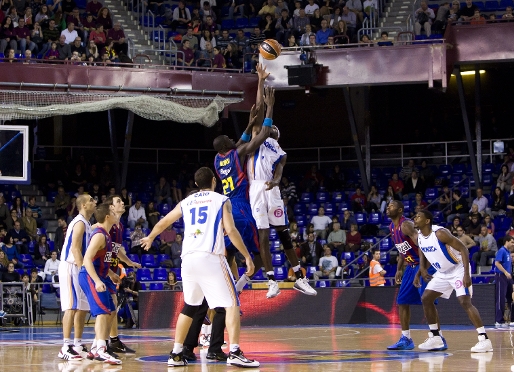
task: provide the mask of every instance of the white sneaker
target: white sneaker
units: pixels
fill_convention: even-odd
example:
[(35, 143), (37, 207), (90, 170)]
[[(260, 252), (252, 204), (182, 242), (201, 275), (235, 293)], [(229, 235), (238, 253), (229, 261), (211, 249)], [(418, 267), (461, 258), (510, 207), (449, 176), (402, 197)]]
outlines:
[(512, 327), (514, 327), (514, 322), (510, 322), (509, 326)]
[(246, 285), (247, 284), (251, 282), (251, 279), (245, 274), (243, 274), (239, 279), (237, 283), (236, 284), (236, 290), (239, 295), (243, 290)]
[(418, 346), (419, 349), (431, 351), (438, 351), (443, 349), (444, 347), (444, 343), (441, 337), (442, 336), (434, 336), (432, 332), (428, 332), (428, 337), (423, 343)]
[(73, 348), (75, 352), (79, 354), (82, 358), (82, 359), (86, 359), (87, 358), (89, 353), (86, 346), (85, 345), (82, 345), (78, 346), (74, 346)]
[(477, 353), (492, 352), (493, 350), (492, 344), (490, 340), (491, 339), (486, 339), (484, 335), (479, 335), (478, 338), (478, 342), (475, 346), (471, 348), (471, 352)]
[(80, 355), (74, 350), (72, 345), (64, 345), (59, 352), (58, 355), (59, 358), (65, 360), (76, 361), (80, 361), (84, 358)]
[(95, 360), (102, 361), (105, 363), (113, 365), (118, 365), (122, 364), (122, 361), (118, 359), (107, 353), (106, 347), (102, 346), (103, 347), (98, 348), (96, 353), (95, 356)]
[(303, 293), (307, 295), (315, 296), (317, 295), (317, 291), (310, 286), (309, 281), (306, 277), (304, 277), (296, 280), (294, 285), (293, 287), (294, 289)]
[(505, 328), (509, 327), (509, 324), (505, 323), (503, 323), (495, 322), (495, 328)]
[(209, 347), (210, 345), (210, 335), (203, 335), (205, 334), (201, 335), (200, 334), (199, 345), (205, 347)]
[(239, 348), (237, 351), (233, 352), (229, 352), (227, 360), (227, 364), (245, 368), (250, 368), (259, 367), (260, 363), (259, 362), (255, 360), (251, 360), (245, 357), (243, 353)]
[(268, 283), (269, 289), (266, 296), (268, 299), (273, 298), (279, 295), (280, 294), (280, 290), (277, 282), (272, 280), (269, 280)]

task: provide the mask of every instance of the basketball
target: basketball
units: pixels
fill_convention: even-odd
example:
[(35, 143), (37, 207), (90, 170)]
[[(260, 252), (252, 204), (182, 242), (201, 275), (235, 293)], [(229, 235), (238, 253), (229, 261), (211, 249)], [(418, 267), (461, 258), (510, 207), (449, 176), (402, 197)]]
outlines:
[(263, 58), (267, 60), (273, 60), (277, 58), (281, 53), (281, 45), (276, 40), (272, 39), (266, 39), (261, 43), (259, 47), (259, 51)]

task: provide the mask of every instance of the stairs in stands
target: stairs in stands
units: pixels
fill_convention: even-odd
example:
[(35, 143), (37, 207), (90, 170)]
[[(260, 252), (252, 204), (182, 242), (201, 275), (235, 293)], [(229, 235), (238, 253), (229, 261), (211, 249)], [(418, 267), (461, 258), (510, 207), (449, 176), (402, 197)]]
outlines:
[(404, 31), (408, 31), (408, 24), (407, 24), (409, 15), (412, 15), (413, 0), (392, 0), (386, 4), (384, 11), (383, 16), (379, 21), (379, 27), (388, 27), (383, 30), (388, 32), (390, 37), (396, 37), (399, 32), (402, 32), (398, 28), (397, 30), (387, 29), (390, 27), (394, 27), (396, 28), (401, 27)]
[(34, 196), (36, 197), (36, 205), (42, 208), (42, 218), (46, 220), (48, 224), (47, 229), (47, 238), (53, 241), (55, 237), (55, 233), (57, 226), (58, 228), (53, 202), (47, 201), (47, 197), (38, 189), (36, 185), (18, 185), (17, 188), (21, 194), (22, 198), (24, 202), (28, 203), (29, 197)]

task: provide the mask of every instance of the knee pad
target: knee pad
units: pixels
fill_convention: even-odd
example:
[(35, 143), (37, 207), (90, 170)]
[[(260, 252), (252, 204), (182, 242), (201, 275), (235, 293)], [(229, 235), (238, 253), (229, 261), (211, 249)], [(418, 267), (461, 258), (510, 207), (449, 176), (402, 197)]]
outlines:
[(291, 239), (288, 228), (285, 229), (281, 231), (277, 231), (277, 236), (278, 234), (279, 239), (283, 246), (285, 251), (286, 250), (293, 249), (293, 247)]
[(184, 304), (184, 306), (181, 312), (181, 314), (185, 315), (191, 318), (193, 318), (199, 308), (199, 306), (194, 306), (186, 304)]

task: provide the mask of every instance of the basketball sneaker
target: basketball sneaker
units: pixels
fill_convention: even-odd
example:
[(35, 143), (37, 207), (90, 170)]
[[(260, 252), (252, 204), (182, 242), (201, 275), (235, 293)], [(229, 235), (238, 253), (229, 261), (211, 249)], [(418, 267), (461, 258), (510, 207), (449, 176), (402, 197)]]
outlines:
[(244, 355), (242, 351), (238, 347), (237, 351), (233, 352), (229, 352), (227, 362), (228, 365), (230, 365), (247, 368), (258, 367), (261, 365), (258, 361), (247, 359)]
[(92, 347), (88, 353), (87, 358), (89, 360), (93, 360), (95, 359), (96, 349), (97, 349), (96, 346), (94, 347)]
[(475, 346), (471, 348), (471, 352), (477, 353), (492, 352), (493, 350), (492, 344), (489, 338), (488, 340), (484, 335), (479, 335), (478, 338), (478, 342)]
[(183, 358), (188, 361), (196, 361), (197, 359), (197, 358), (193, 351), (187, 346), (183, 346), (183, 352), (182, 350), (183, 356)]
[(205, 347), (209, 347), (210, 345), (210, 335), (208, 335), (202, 334), (204, 335), (200, 335), (199, 345)]
[(59, 358), (65, 360), (75, 361), (79, 361), (83, 359), (81, 355), (74, 350), (73, 345), (64, 345), (59, 352), (58, 355)]
[(440, 351), (443, 351), (448, 349), (447, 343), (444, 337), (442, 335), (441, 338), (443, 342), (444, 346), (443, 347)]
[(432, 332), (428, 332), (428, 338), (421, 344), (417, 347), (423, 350), (434, 351), (438, 351), (443, 350), (445, 346), (442, 340), (441, 336), (434, 336)]
[(108, 343), (111, 350), (118, 353), (128, 353), (132, 354), (136, 351), (132, 349), (127, 346), (120, 340), (117, 341)]
[(87, 348), (84, 344), (79, 345), (81, 346), (75, 346), (73, 347), (74, 351), (82, 357), (82, 359), (86, 359), (89, 353), (88, 349)]
[(220, 361), (227, 361), (228, 357), (228, 355), (222, 351), (217, 351), (219, 352), (208, 352), (206, 358), (206, 359)]
[(171, 352), (168, 361), (168, 366), (173, 367), (186, 366), (188, 365), (188, 361), (184, 358), (183, 353), (183, 352), (178, 353), (178, 354)]
[(402, 335), (397, 343), (387, 347), (388, 350), (411, 350), (415, 348), (415, 345), (412, 339)]
[(269, 280), (268, 283), (269, 289), (266, 296), (268, 299), (273, 298), (279, 295), (280, 294), (280, 290), (277, 282), (273, 280)]
[(309, 283), (309, 281), (305, 276), (304, 278), (300, 278), (296, 280), (294, 285), (293, 287), (294, 289), (303, 293), (307, 295), (315, 296), (317, 295), (317, 291), (312, 288)]
[(107, 352), (107, 348), (103, 346), (99, 348), (97, 348), (95, 356), (95, 360), (99, 361), (103, 361), (105, 363), (113, 365), (118, 365), (122, 364), (122, 361), (114, 357), (110, 354)]

